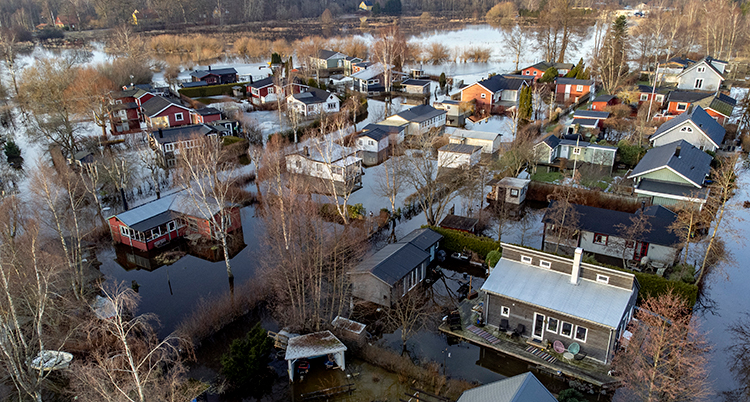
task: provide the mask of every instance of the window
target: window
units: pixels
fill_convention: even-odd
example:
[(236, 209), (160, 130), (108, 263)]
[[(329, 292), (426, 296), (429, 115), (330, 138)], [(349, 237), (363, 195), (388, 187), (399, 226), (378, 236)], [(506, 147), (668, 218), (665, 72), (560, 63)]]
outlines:
[(175, 230), (176, 228), (176, 223), (175, 221), (171, 221), (167, 223), (167, 231), (170, 232)]
[(369, 145), (375, 145), (375, 141), (371, 140), (368, 141)]
[(593, 239), (594, 244), (603, 245), (607, 245), (608, 241), (608, 237), (609, 236), (597, 233), (594, 236), (594, 241)]
[(540, 260), (539, 265), (539, 266), (543, 268), (550, 269), (551, 267), (551, 262), (547, 261), (544, 261)]
[(486, 95), (487, 94), (483, 93), (480, 95), (481, 99), (485, 99), (486, 97)]
[(267, 91), (268, 94), (274, 94), (274, 89), (273, 87), (269, 87)]
[(649, 96), (648, 94), (641, 94), (640, 96), (640, 100), (643, 101), (647, 101)]
[(580, 155), (581, 151), (581, 148), (579, 147), (574, 147), (573, 152), (574, 155)]
[(705, 67), (703, 66), (699, 67), (698, 66), (696, 70), (698, 73), (702, 73), (705, 72)]
[(120, 234), (126, 237), (131, 237), (131, 229), (125, 226), (120, 226)]
[(537, 75), (537, 71), (534, 71), (533, 74), (534, 75), (536, 76)]
[(510, 313), (510, 311), (509, 307), (505, 306), (501, 306), (501, 316), (508, 317), (509, 317)]
[(596, 281), (601, 283), (608, 284), (609, 278), (608, 276), (597, 274), (597, 276)]
[(682, 127), (680, 131), (682, 132), (686, 132), (690, 133), (693, 132), (692, 128), (690, 127), (684, 126), (686, 127)]
[(547, 330), (548, 332), (557, 333), (558, 331), (558, 325), (559, 323), (557, 319), (553, 318), (548, 318), (547, 326)]
[(696, 89), (698, 89), (702, 88), (703, 80), (704, 79), (696, 79), (695, 86)]
[(676, 110), (681, 111), (685, 111), (687, 108), (688, 103), (678, 103), (676, 107)]
[(583, 92), (583, 85), (577, 85), (576, 87), (576, 91), (579, 92)]
[(517, 189), (511, 189), (510, 192), (510, 196), (516, 198), (519, 196), (519, 190)]
[(528, 264), (531, 264), (532, 262), (532, 257), (526, 256), (521, 256), (521, 262)]
[(659, 102), (663, 102), (664, 96), (662, 95), (656, 95), (656, 101)]
[(563, 322), (562, 322), (560, 334), (561, 335), (565, 337), (570, 338), (572, 334), (573, 329), (573, 325), (571, 323)]
[(182, 121), (184, 120), (184, 116), (183, 113), (175, 113), (174, 118), (175, 116), (175, 121)]
[(577, 340), (585, 343), (586, 342), (587, 334), (587, 328), (579, 326), (577, 326), (576, 329), (574, 338)]

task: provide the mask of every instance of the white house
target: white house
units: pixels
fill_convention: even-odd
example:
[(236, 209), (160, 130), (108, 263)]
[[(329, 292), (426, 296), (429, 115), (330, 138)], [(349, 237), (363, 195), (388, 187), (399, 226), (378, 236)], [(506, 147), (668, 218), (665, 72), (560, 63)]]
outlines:
[(438, 166), (441, 168), (457, 168), (474, 166), (479, 163), (482, 147), (463, 144), (448, 144), (438, 149)]
[(383, 125), (400, 126), (408, 123), (407, 135), (417, 135), (428, 132), (433, 129), (440, 129), (444, 128), (446, 121), (446, 111), (437, 109), (428, 105), (419, 105), (389, 117), (385, 120), (379, 123)]
[(727, 62), (714, 59), (708, 56), (702, 60), (687, 67), (677, 76), (678, 82), (678, 89), (713, 91), (718, 90), (722, 84), (725, 78), (724, 73)]
[(649, 138), (651, 145), (657, 147), (669, 144), (679, 140), (684, 140), (701, 150), (714, 152), (719, 149), (723, 141), (726, 131), (719, 123), (700, 106), (695, 106), (691, 113), (683, 113), (672, 119), (662, 124)]
[(482, 153), (492, 154), (499, 150), (501, 142), (501, 134), (497, 133), (462, 129), (454, 129), (448, 132), (450, 144), (464, 144), (482, 147)]
[(362, 159), (356, 156), (356, 150), (342, 146), (332, 141), (322, 141), (318, 142), (310, 142), (304, 146), (303, 150), (286, 156), (286, 167), (289, 172), (326, 180), (332, 180), (348, 187), (361, 187)]
[(290, 94), (287, 98), (288, 107), (292, 108), (294, 111), (306, 117), (315, 116), (325, 113), (335, 113), (340, 111), (340, 100), (335, 94), (322, 90), (310, 87), (309, 91), (300, 93)]
[(381, 128), (377, 127), (360, 133), (356, 136), (355, 146), (358, 151), (358, 155), (362, 158), (364, 166), (372, 166), (381, 163), (387, 159), (389, 146), (389, 133)]

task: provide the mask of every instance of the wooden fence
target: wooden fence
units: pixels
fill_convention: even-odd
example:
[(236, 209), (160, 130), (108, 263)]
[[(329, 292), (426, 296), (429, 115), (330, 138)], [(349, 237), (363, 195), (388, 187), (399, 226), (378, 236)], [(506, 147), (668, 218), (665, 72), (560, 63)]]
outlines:
[[(575, 188), (575, 197), (578, 204), (607, 209), (631, 213), (635, 212), (641, 205), (642, 200), (633, 195), (625, 195), (579, 188)], [(535, 181), (531, 180), (526, 198), (535, 201), (545, 202), (549, 201), (548, 197), (555, 191), (555, 189), (562, 186), (554, 184)]]

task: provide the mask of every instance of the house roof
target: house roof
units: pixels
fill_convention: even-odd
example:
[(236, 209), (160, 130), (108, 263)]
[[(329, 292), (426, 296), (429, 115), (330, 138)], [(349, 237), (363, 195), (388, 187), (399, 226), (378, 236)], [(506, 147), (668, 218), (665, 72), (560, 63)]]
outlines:
[(396, 115), (407, 121), (412, 122), (422, 122), (434, 117), (441, 115), (446, 114), (445, 110), (436, 109), (429, 105), (419, 105), (406, 110), (401, 112)]
[(342, 54), (341, 53), (329, 50), (322, 49), (318, 51), (317, 56), (320, 59), (327, 60), (332, 58), (337, 55), (339, 55), (341, 59), (347, 56)]
[(575, 124), (579, 124), (584, 127), (595, 127), (599, 124), (599, 119), (582, 118), (574, 117), (573, 123)]
[(112, 105), (110, 109), (113, 111), (127, 110), (130, 109), (137, 109), (138, 105), (134, 102), (127, 102), (123, 103)]
[[(634, 178), (662, 168), (667, 168), (682, 176), (699, 188), (703, 186), (704, 181), (710, 170), (710, 165), (712, 157), (684, 140), (679, 140), (668, 144), (650, 149), (632, 171), (628, 178)], [(677, 147), (680, 147), (680, 156), (676, 158), (675, 154)]]
[(395, 284), (408, 273), (413, 270), (429, 258), (429, 254), (411, 243), (398, 243), (394, 244), (389, 244), (368, 258), (364, 260), (355, 268), (354, 272), (360, 273), (369, 272), (386, 283), (391, 286)]
[(430, 85), (431, 81), (427, 80), (412, 79), (408, 79), (401, 82), (401, 85), (406, 86), (417, 86), (422, 87)]
[(588, 118), (601, 119), (605, 119), (609, 117), (610, 113), (605, 111), (582, 110), (576, 110), (574, 113), (574, 118)]
[(443, 239), (442, 235), (428, 228), (423, 228), (414, 230), (407, 235), (398, 242), (396, 243), (409, 243), (423, 250), (427, 250), (434, 244), (438, 242)]
[(648, 139), (653, 140), (657, 138), (690, 119), (697, 128), (698, 128), (718, 147), (723, 141), (726, 131), (722, 125), (715, 120), (700, 106), (696, 106), (690, 113), (683, 113), (669, 120), (661, 125)]
[(592, 101), (595, 102), (609, 102), (612, 100), (617, 98), (617, 96), (615, 95), (599, 95)]
[(137, 231), (142, 232), (167, 223), (182, 214), (207, 219), (206, 212), (213, 214), (218, 213), (220, 209), (218, 203), (207, 202), (210, 210), (206, 211), (196, 206), (189, 195), (181, 191), (162, 196), (162, 198), (155, 200), (121, 213), (114, 216), (129, 227)]
[(285, 360), (293, 360), (316, 357), (346, 351), (347, 347), (337, 338), (331, 332), (327, 330), (326, 331), (318, 332), (289, 338), (287, 344), (285, 356)]
[(148, 92), (142, 89), (134, 87), (132, 87), (127, 89), (113, 93), (113, 96), (115, 99), (127, 97), (132, 97), (137, 98), (147, 93), (149, 93)]
[(453, 229), (473, 232), (479, 222), (479, 219), (449, 214), (442, 220), (439, 226), (442, 227)]
[(645, 85), (638, 85), (638, 89), (640, 93), (645, 93), (652, 94), (650, 93), (655, 92), (655, 94), (668, 94), (671, 90), (667, 88), (662, 87), (662, 88), (657, 87), (655, 91), (653, 90), (655, 89), (651, 86)]
[[(632, 225), (632, 219), (641, 213), (647, 214), (651, 227), (649, 231), (642, 234), (642, 240), (654, 244), (670, 247), (677, 245), (680, 241), (679, 237), (668, 229), (678, 217), (675, 213), (659, 205), (649, 206), (642, 213), (639, 209), (635, 214), (583, 205), (571, 204), (578, 217), (578, 228), (584, 231), (603, 234), (618, 237), (622, 232), (622, 227), (628, 227)], [(549, 207), (541, 222), (552, 223), (552, 219), (548, 216), (550, 209)], [(554, 205), (554, 200), (550, 205)]]
[(565, 69), (569, 70), (575, 67), (575, 65), (571, 63), (552, 63), (543, 61), (522, 69), (524, 70), (530, 68), (535, 68), (541, 71), (545, 71), (551, 67), (553, 67), (558, 70)]
[(357, 135), (357, 138), (362, 137), (367, 137), (379, 142), (383, 139), (388, 137), (390, 133), (379, 127), (375, 127), (375, 128), (362, 132)]
[(582, 85), (589, 86), (594, 84), (594, 80), (589, 80), (570, 78), (558, 77), (556, 80), (556, 84), (561, 85)]
[(203, 116), (221, 114), (221, 113), (222, 112), (215, 108), (209, 107), (203, 107), (205, 108), (197, 109), (195, 112), (200, 115)]
[(195, 136), (205, 136), (215, 131), (215, 129), (208, 125), (201, 123), (202, 124), (180, 126), (168, 128), (163, 128), (152, 132), (152, 138), (161, 144), (171, 143), (188, 139)]
[(649, 179), (642, 179), (638, 184), (636, 188), (636, 192), (647, 192), (672, 195), (678, 197), (702, 199), (705, 200), (709, 193), (708, 188), (704, 188), (698, 189), (692, 186)]
[(555, 149), (560, 143), (560, 138), (559, 138), (553, 134), (549, 134), (538, 143), (535, 146), (543, 143), (550, 147), (550, 148)]
[[(711, 109), (723, 115), (728, 117), (732, 115), (733, 110), (736, 105), (737, 101), (733, 98), (729, 96), (719, 92), (719, 95), (710, 99), (710, 102), (706, 102), (704, 101), (695, 103), (701, 106), (705, 109)], [(703, 103), (708, 103), (708, 105), (704, 105)]]
[(217, 75), (237, 74), (236, 68), (222, 68), (220, 69), (200, 70), (196, 70), (190, 73), (191, 77), (192, 76), (200, 79), (212, 74)]
[(390, 134), (399, 134), (409, 123), (404, 123), (399, 125), (395, 125), (375, 123), (370, 123), (363, 128), (363, 131), (367, 131), (376, 129), (380, 129), (389, 133)]
[[(514, 188), (524, 188), (529, 184), (531, 180), (527, 179), (523, 179), (511, 177), (505, 177), (497, 181), (493, 184), (499, 187)], [(490, 185), (490, 183), (487, 184)]]
[(183, 88), (188, 88), (201, 87), (208, 86), (208, 83), (204, 81), (192, 81), (190, 82), (184, 82), (179, 85)]
[(476, 152), (481, 151), (482, 147), (465, 144), (447, 144), (437, 150), (440, 152), (446, 152), (466, 154), (472, 154)]
[(535, 376), (530, 372), (526, 372), (512, 377), (497, 381), (464, 391), (457, 402), (557, 402), (557, 400)]
[(634, 290), (621, 288), (583, 278), (579, 279), (578, 285), (571, 284), (569, 274), (534, 266), (502, 257), (498, 262), (481, 288), (484, 291), (504, 296), (522, 302), (530, 304), (612, 328), (617, 328), (629, 305), (629, 302)]
[(450, 130), (446, 130), (450, 137), (461, 138), (465, 138), (476, 139), (480, 140), (493, 141), (497, 139), (501, 134), (493, 132), (486, 132), (482, 131), (468, 130), (456, 128), (451, 131)]
[(665, 62), (667, 64), (672, 63), (677, 64), (683, 67), (683, 68), (688, 66), (693, 63), (695, 63), (696, 62), (692, 60), (687, 58), (679, 57), (675, 56)]
[(380, 63), (376, 63), (369, 66), (363, 70), (353, 74), (351, 76), (352, 79), (369, 80), (379, 75), (384, 73), (384, 65)]
[(486, 80), (480, 81), (477, 84), (481, 85), (490, 91), (494, 93), (504, 90), (518, 90), (524, 85), (528, 85), (528, 79), (512, 78), (508, 78), (501, 75), (495, 75)]
[(713, 92), (691, 91), (671, 91), (668, 97), (668, 102), (685, 102), (692, 103), (700, 100), (706, 98), (710, 97), (714, 94)]
[(679, 77), (696, 68), (701, 65), (705, 65), (706, 66), (723, 80), (725, 79), (724, 75), (711, 63), (715, 61), (720, 63), (727, 64), (727, 62), (719, 60), (714, 59), (710, 56), (706, 56), (705, 58), (700, 61), (693, 64), (685, 68), (678, 76)]
[(265, 87), (273, 85), (273, 77), (268, 77), (263, 79), (247, 84), (248, 87), (259, 89)]
[(327, 91), (315, 88), (311, 88), (306, 92), (296, 93), (292, 95), (294, 99), (301, 102), (305, 104), (315, 104), (322, 103), (326, 102), (331, 94)]
[(163, 97), (159, 96), (154, 96), (147, 101), (142, 104), (141, 108), (146, 116), (151, 117), (157, 116), (160, 113), (166, 109), (171, 106), (176, 106), (186, 110), (190, 110), (189, 109), (181, 105), (174, 103), (167, 99)]

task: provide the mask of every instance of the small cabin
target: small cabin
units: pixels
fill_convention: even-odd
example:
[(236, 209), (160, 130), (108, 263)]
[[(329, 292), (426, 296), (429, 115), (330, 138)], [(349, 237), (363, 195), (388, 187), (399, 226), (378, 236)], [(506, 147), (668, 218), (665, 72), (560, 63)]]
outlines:
[(520, 205), (524, 203), (530, 182), (530, 180), (510, 177), (506, 177), (500, 180), (492, 180), (487, 184), (493, 188), (487, 196), (488, 201), (501, 202), (514, 205)]
[(469, 233), (476, 234), (477, 230), (477, 227), (479, 223), (479, 219), (461, 216), (457, 215), (449, 214), (443, 219), (439, 225), (442, 228), (451, 229)]

